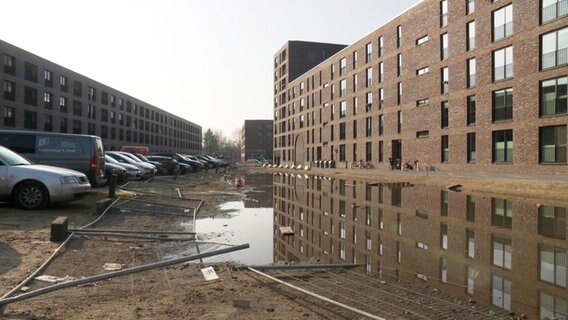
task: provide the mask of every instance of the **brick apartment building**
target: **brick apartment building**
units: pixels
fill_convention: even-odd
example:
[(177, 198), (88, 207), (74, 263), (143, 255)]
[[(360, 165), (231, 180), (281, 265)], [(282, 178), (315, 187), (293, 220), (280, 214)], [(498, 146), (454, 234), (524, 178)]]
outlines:
[(257, 158), (261, 157), (272, 162), (273, 148), (272, 142), (273, 140), (273, 120), (245, 120), (244, 124), (241, 130), (241, 161), (245, 161), (250, 158)]
[(497, 172), (526, 172), (560, 174), (568, 174), (567, 155), (568, 7), (566, 0), (515, 1), (509, 0), (423, 0), (350, 46), (303, 42), (290, 41), (274, 55), (274, 162), (300, 164), (307, 164), (319, 160), (335, 160), (338, 166), (347, 167), (358, 161), (370, 162), (376, 167), (388, 167), (392, 158), (404, 163), (417, 161), (436, 170), (463, 170)]
[(202, 130), (200, 126), (84, 76), (0, 40), (0, 53), (3, 63), (3, 67), (0, 73), (0, 81), (3, 85), (3, 93), (0, 97), (3, 119), (0, 123), (0, 128), (5, 129), (30, 130), (96, 135), (101, 137), (106, 150), (116, 150), (125, 145), (147, 145), (151, 151), (176, 151), (184, 153), (202, 153)]

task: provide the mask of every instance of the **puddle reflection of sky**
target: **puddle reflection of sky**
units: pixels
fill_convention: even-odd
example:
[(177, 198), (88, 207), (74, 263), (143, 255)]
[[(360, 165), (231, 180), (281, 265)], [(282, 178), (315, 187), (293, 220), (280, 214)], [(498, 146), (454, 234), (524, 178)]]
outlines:
[(267, 264), (272, 262), (273, 250), (273, 237), (272, 233), (273, 227), (272, 219), (273, 215), (273, 208), (245, 208), (243, 202), (237, 201), (223, 204), (219, 207), (220, 211), (214, 218), (197, 219), (196, 226), (197, 235), (200, 240), (235, 244), (236, 245), (248, 243), (250, 248), (234, 252), (230, 254), (232, 260), (237, 261), (243, 264)]

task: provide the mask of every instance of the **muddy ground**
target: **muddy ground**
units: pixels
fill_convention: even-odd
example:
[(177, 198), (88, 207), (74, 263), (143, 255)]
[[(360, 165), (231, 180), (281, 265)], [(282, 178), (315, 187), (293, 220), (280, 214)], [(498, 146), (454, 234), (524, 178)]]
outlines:
[[(298, 293), (248, 272), (235, 270), (228, 265), (215, 265), (219, 280), (209, 282), (204, 280), (200, 271), (201, 265), (173, 265), (167, 268), (93, 283), (83, 286), (61, 290), (26, 301), (7, 305), (0, 315), (0, 319), (255, 319), (292, 319), (363, 318), (357, 315), (336, 313), (327, 304), (310, 300)], [(83, 226), (96, 218), (96, 201), (107, 196), (107, 189), (100, 188), (83, 200), (54, 206), (39, 212), (23, 211), (12, 205), (0, 204), (0, 296), (16, 286), (54, 252), (58, 244), (49, 241), (51, 221), (62, 215), (69, 217), (71, 227)], [(511, 197), (538, 198), (547, 198), (562, 205), (568, 204), (568, 183), (498, 179), (467, 179), (463, 178), (450, 183), (460, 183), (466, 192), (481, 193), (500, 191)], [(216, 214), (219, 203), (245, 198), (242, 190), (225, 181), (223, 174), (210, 173), (196, 177), (195, 186), (183, 192), (185, 196), (203, 198), (204, 202), (199, 212), (203, 216)], [(330, 176), (357, 179), (380, 179), (389, 181), (407, 181), (419, 184), (448, 185), (449, 177), (402, 176), (373, 176), (366, 172), (327, 172)], [(250, 168), (249, 174), (271, 172), (263, 168)], [(94, 259), (105, 260), (103, 248)]]

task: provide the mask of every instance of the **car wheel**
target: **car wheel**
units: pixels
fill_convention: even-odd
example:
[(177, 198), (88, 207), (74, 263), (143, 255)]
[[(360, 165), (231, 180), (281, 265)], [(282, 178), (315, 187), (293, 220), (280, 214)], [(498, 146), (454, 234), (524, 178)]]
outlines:
[(15, 191), (14, 196), (14, 201), (17, 205), (23, 209), (29, 210), (40, 209), (45, 207), (49, 202), (49, 195), (47, 190), (44, 185), (38, 182), (34, 181), (27, 181), (19, 185)]

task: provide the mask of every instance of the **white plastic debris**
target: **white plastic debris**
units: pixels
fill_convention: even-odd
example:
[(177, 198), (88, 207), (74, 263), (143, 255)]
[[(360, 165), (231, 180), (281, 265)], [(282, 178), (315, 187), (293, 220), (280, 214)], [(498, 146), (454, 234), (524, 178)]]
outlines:
[(121, 270), (123, 266), (121, 264), (115, 263), (106, 263), (103, 265), (103, 269), (107, 271), (116, 271)]
[(201, 271), (203, 275), (205, 280), (208, 281), (215, 280), (219, 278), (215, 271), (213, 267), (209, 267), (201, 269)]

